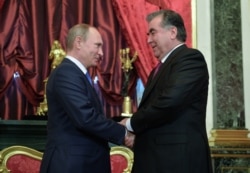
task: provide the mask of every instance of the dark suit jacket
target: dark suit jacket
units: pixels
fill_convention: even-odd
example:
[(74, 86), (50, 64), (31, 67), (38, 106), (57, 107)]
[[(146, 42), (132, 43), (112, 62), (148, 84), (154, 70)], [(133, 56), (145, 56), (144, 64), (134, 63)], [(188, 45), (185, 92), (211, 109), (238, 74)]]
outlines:
[(119, 124), (109, 119), (104, 116), (103, 108), (95, 91), (86, 77), (83, 73), (74, 63), (67, 59), (64, 59), (62, 63), (55, 69), (54, 69), (49, 77), (47, 85), (48, 119), (47, 129), (48, 127), (48, 138), (41, 166), (41, 173), (110, 173), (110, 161), (108, 141), (118, 144), (122, 144), (125, 134), (125, 128)]
[(202, 54), (198, 50), (186, 48), (186, 45), (182, 45), (172, 52), (168, 59), (163, 63), (155, 76), (152, 75), (154, 71), (150, 74), (142, 99), (137, 112), (131, 117), (131, 125), (136, 134), (136, 138), (134, 148), (135, 159), (133, 169), (133, 173), (207, 173), (211, 172), (210, 152), (209, 149), (205, 123), (206, 115), (206, 109), (208, 89), (208, 83), (209, 77), (206, 63)]

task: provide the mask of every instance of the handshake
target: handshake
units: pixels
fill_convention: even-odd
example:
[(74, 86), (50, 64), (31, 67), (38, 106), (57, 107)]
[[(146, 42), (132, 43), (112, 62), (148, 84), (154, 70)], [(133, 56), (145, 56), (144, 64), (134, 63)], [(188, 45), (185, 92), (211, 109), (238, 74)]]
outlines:
[(126, 123), (128, 119), (129, 118), (126, 118), (122, 120), (118, 123), (126, 127), (127, 131), (125, 138), (124, 143), (127, 147), (132, 148), (134, 144), (135, 135), (127, 129), (126, 124)]

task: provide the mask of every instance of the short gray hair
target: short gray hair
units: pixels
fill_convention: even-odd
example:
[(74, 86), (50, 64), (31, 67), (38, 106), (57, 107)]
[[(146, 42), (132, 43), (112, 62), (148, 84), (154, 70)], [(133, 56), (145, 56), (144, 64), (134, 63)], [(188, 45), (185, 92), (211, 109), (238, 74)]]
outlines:
[(73, 43), (75, 39), (78, 36), (80, 36), (84, 39), (82, 40), (86, 40), (88, 36), (89, 30), (89, 29), (91, 26), (87, 24), (78, 24), (76, 25), (75, 25), (71, 28), (70, 29), (66, 38), (66, 44), (67, 50), (71, 50), (73, 47)]

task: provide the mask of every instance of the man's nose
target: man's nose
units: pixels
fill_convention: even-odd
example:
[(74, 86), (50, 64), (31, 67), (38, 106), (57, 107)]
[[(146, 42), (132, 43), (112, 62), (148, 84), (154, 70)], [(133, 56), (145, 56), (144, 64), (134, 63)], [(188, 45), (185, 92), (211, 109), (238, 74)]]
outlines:
[(152, 41), (151, 37), (149, 36), (148, 35), (147, 42), (149, 45)]
[(102, 58), (103, 54), (103, 51), (101, 47), (98, 52), (98, 53)]

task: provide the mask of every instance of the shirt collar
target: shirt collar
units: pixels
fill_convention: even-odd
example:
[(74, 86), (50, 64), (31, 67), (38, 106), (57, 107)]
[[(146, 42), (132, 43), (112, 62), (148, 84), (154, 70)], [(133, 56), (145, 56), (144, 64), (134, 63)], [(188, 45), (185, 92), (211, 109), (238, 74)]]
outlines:
[(180, 43), (182, 44), (179, 44), (175, 47), (162, 59), (161, 60), (162, 63), (164, 63), (169, 56), (173, 51), (185, 43)]
[(85, 75), (87, 72), (87, 70), (84, 66), (80, 61), (73, 57), (72, 56), (66, 55), (65, 59), (66, 58), (69, 59), (71, 61), (80, 68), (80, 69)]

